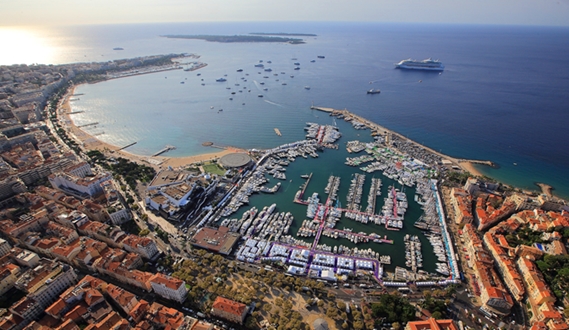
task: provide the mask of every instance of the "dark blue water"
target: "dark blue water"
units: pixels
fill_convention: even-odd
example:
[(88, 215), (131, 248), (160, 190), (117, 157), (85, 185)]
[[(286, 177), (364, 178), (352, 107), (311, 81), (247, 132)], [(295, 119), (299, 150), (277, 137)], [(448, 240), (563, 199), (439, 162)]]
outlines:
[[(96, 120), (104, 124), (102, 139), (119, 145), (136, 140), (140, 142), (130, 151), (149, 155), (169, 143), (179, 148), (169, 155), (187, 155), (210, 151), (201, 148), (201, 142), (208, 141), (245, 147), (270, 147), (304, 137), (302, 127), (305, 121), (331, 121), (321, 113), (319, 117), (308, 109), (311, 104), (341, 109), (346, 108), (435, 149), (456, 157), (492, 160), (500, 165), (500, 169), (480, 168), (487, 175), (522, 188), (535, 189), (534, 181), (553, 185), (560, 196), (569, 197), (569, 152), (565, 145), (569, 138), (569, 29), (548, 27), (371, 24), (337, 23), (188, 23), (82, 27), (75, 30), (54, 32), (70, 35), (69, 39), (80, 45), (60, 57), (72, 62), (80, 59), (96, 60), (175, 52), (196, 52), (208, 66), (200, 71), (207, 85), (202, 87), (196, 74), (181, 71), (128, 78), (80, 87), (79, 92), (87, 94), (74, 107), (87, 111), (74, 119), (79, 123)], [(309, 37), (304, 45), (265, 44), (224, 44), (160, 38), (160, 34), (234, 34), (274, 31), (316, 33), (318, 37)], [(443, 74), (395, 70), (392, 64), (408, 57), (419, 59), (430, 57), (441, 60), (446, 68)], [(252, 93), (238, 93), (231, 102), (226, 88), (240, 82), (239, 67), (251, 75), (246, 86)], [(263, 80), (252, 66), (260, 60), (272, 60), (272, 73), (284, 71), (286, 75)], [(227, 84), (216, 84), (213, 80), (225, 74), (229, 75)], [(265, 80), (270, 91), (264, 92), (253, 81)], [(291, 58), (298, 58), (302, 69), (294, 72)], [(365, 95), (369, 88), (381, 88), (381, 95)], [(284, 134), (281, 138), (274, 136), (273, 127), (279, 127)], [(210, 110), (210, 106), (224, 109), (222, 114)], [(113, 52), (112, 47), (125, 47), (122, 53)], [(326, 55), (325, 59), (310, 63), (318, 55)]]

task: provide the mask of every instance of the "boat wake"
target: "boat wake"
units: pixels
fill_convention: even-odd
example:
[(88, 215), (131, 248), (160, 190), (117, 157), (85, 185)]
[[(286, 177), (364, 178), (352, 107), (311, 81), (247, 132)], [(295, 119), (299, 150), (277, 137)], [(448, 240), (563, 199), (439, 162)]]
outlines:
[(280, 107), (284, 108), (286, 106), (270, 101), (265, 99), (264, 101), (267, 103)]

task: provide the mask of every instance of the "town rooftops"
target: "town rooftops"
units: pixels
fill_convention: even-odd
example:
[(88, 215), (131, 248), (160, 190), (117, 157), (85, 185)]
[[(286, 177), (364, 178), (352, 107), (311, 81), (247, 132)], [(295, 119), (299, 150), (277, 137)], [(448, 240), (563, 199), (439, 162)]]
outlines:
[(170, 289), (174, 290), (178, 290), (180, 286), (184, 285), (183, 281), (176, 278), (165, 275), (161, 273), (156, 273), (149, 281), (153, 283), (160, 284), (165, 286)]
[(437, 320), (433, 318), (423, 321), (415, 321), (407, 323), (407, 329), (414, 330), (458, 330), (458, 329), (452, 320)]
[(241, 303), (218, 296), (214, 302), (212, 306), (213, 309), (232, 314), (240, 318), (247, 309), (246, 305)]

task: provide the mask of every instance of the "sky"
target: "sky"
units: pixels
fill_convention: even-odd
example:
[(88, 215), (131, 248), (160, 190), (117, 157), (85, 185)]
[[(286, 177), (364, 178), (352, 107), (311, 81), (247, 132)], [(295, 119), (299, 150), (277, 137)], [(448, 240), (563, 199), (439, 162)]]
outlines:
[(0, 0), (1, 26), (58, 26), (65, 25), (176, 22), (249, 21), (347, 21), (421, 23), (537, 25), (569, 26), (569, 0), (438, 0), (434, 1), (422, 0), (49, 0)]

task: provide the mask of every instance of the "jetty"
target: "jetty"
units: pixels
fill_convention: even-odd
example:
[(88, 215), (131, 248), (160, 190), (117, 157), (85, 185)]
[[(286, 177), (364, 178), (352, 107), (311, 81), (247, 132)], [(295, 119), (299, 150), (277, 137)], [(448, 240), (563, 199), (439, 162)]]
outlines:
[(301, 190), (298, 191), (295, 197), (294, 202), (296, 203), (305, 204), (303, 205), (309, 204), (306, 201), (302, 200), (304, 193), (312, 177), (313, 173), (310, 173), (310, 174), (306, 181), (302, 186), (301, 184)]
[(168, 151), (176, 149), (176, 147), (175, 146), (167, 145), (165, 147), (152, 155), (153, 157), (158, 156)]
[(82, 125), (77, 126), (77, 128), (81, 128), (90, 126), (94, 126), (99, 124), (99, 122), (92, 122), (94, 123), (90, 123)]
[(274, 130), (276, 134), (276, 135), (281, 136), (282, 136), (282, 135), (279, 129), (278, 128), (274, 128)]
[(129, 144), (118, 149), (116, 150), (119, 151), (120, 151), (136, 144), (137, 143), (136, 141), (134, 142)]
[(369, 128), (374, 136), (379, 135), (388, 135), (395, 136), (407, 142), (415, 145), (451, 162), (455, 165), (460, 167), (460, 164), (465, 162), (479, 164), (496, 167), (496, 164), (488, 160), (478, 160), (464, 159), (451, 157), (419, 143), (399, 133), (393, 131), (387, 128), (377, 124), (365, 118), (355, 114), (346, 109), (342, 110), (332, 108), (315, 106), (313, 104), (309, 109), (325, 112), (337, 117), (342, 118), (346, 121), (357, 122), (362, 124), (364, 128)]

